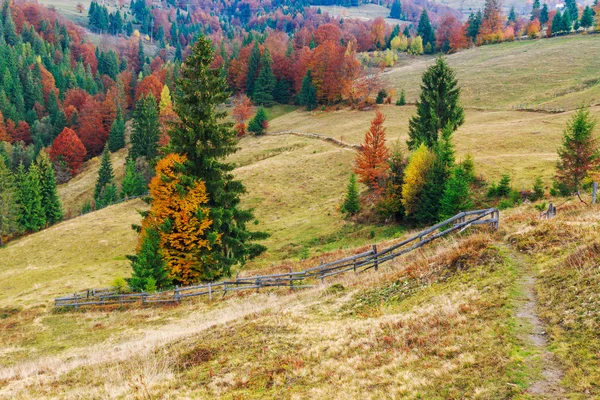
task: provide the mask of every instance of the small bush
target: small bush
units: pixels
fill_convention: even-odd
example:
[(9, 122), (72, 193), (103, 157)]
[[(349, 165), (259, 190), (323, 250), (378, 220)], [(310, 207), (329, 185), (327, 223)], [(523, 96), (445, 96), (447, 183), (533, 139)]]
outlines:
[(504, 210), (513, 207), (514, 205), (513, 201), (509, 199), (505, 199), (501, 200), (498, 206), (499, 211), (500, 210)]
[(386, 90), (385, 89), (381, 89), (378, 93), (376, 99), (376, 103), (378, 104), (382, 104), (384, 103), (386, 98), (388, 95)]
[(543, 182), (540, 176), (535, 181), (533, 187), (533, 192), (531, 196), (530, 197), (531, 201), (536, 201), (543, 198), (544, 196), (544, 189)]
[(90, 201), (86, 201), (83, 205), (81, 209), (81, 215), (86, 214), (92, 211), (93, 209), (92, 204)]
[(111, 288), (117, 292), (120, 293), (126, 292), (128, 288), (128, 285), (126, 281), (123, 277), (119, 276), (118, 275), (111, 283)]
[(400, 96), (396, 103), (397, 106), (402, 106), (406, 105), (405, 91), (402, 89)]

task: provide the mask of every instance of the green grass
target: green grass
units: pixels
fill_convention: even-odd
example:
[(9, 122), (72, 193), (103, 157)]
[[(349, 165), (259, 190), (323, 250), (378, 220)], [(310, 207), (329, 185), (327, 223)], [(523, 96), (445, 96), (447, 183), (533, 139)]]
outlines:
[[(462, 98), (464, 106), (498, 110), (505, 110), (522, 105), (531, 105), (541, 107), (573, 109), (582, 104), (600, 104), (600, 85), (597, 84), (600, 74), (595, 61), (600, 58), (600, 43), (595, 35), (577, 35), (531, 41), (514, 42), (478, 47), (447, 56), (450, 66), (455, 69), (462, 91)], [(395, 69), (385, 74), (386, 81), (400, 93), (401, 88), (406, 91), (407, 101), (415, 101), (420, 91), (420, 83), (422, 72), (433, 60), (426, 58), (418, 58), (410, 65)]]

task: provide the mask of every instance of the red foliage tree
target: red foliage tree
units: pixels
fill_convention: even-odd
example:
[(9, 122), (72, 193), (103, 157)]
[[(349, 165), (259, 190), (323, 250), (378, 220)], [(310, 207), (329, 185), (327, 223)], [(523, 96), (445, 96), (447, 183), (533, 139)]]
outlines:
[(376, 117), (371, 121), (371, 126), (365, 137), (365, 141), (362, 147), (362, 151), (357, 154), (355, 171), (360, 177), (360, 181), (367, 185), (373, 190), (378, 191), (380, 188), (380, 183), (386, 172), (389, 167), (387, 163), (389, 156), (389, 151), (385, 145), (386, 137), (384, 125), (385, 117), (380, 111), (376, 111)]
[(140, 97), (150, 94), (154, 96), (157, 103), (160, 101), (161, 96), (161, 92), (164, 85), (154, 74), (152, 74), (143, 79), (141, 83), (138, 86), (136, 91), (135, 100), (138, 101)]
[(70, 89), (66, 92), (65, 97), (64, 104), (65, 114), (68, 107), (73, 106), (78, 112), (81, 111), (84, 105), (91, 97), (87, 92), (78, 88)]
[(358, 76), (359, 66), (358, 61), (355, 59), (352, 45), (349, 44), (348, 49), (343, 47), (339, 43), (328, 40), (316, 48), (310, 65), (314, 83), (317, 89), (317, 97), (320, 102), (334, 103), (342, 99), (342, 93), (346, 92), (348, 87), (352, 86), (352, 81)]
[(90, 98), (85, 104), (79, 114), (79, 121), (77, 133), (86, 150), (88, 157), (92, 157), (101, 153), (108, 138), (108, 132), (103, 125), (103, 118), (101, 106), (96, 99)]
[[(29, 144), (33, 143), (30, 133), (30, 127), (28, 123), (24, 121), (19, 121), (17, 125), (9, 134), (12, 143), (21, 141), (25, 143), (25, 144)], [(14, 122), (12, 125), (14, 126)]]
[(74, 131), (68, 128), (64, 128), (54, 141), (50, 149), (49, 154), (53, 162), (57, 162), (61, 160), (64, 160), (71, 170), (72, 174), (75, 175), (83, 162), (86, 155), (86, 151), (84, 146), (79, 138)]
[(314, 39), (316, 44), (319, 45), (329, 40), (335, 42), (340, 42), (342, 35), (341, 29), (338, 27), (340, 26), (330, 23), (324, 24), (319, 26), (314, 32)]
[(467, 47), (468, 43), (465, 32), (464, 26), (458, 21), (454, 15), (450, 14), (446, 14), (442, 19), (435, 33), (436, 39), (436, 47), (445, 53), (454, 52), (460, 49)]
[(235, 128), (239, 136), (244, 136), (246, 133), (246, 121), (252, 116), (253, 112), (253, 106), (251, 100), (245, 95), (238, 95), (234, 100), (234, 107), (232, 112), (232, 116), (236, 123)]
[(483, 42), (501, 42), (503, 39), (503, 31), (505, 18), (502, 12), (501, 5), (501, 0), (486, 0), (483, 16), (483, 19), (480, 28), (480, 32)]
[(104, 100), (101, 105), (102, 125), (105, 131), (110, 132), (111, 127), (116, 116), (117, 110), (116, 100), (117, 92), (117, 88), (113, 85), (107, 92)]
[(83, 43), (79, 48), (79, 53), (80, 57), (84, 64), (84, 65), (88, 66), (89, 64), (91, 70), (93, 74), (96, 74), (98, 66), (98, 61), (95, 54), (95, 46), (90, 43)]

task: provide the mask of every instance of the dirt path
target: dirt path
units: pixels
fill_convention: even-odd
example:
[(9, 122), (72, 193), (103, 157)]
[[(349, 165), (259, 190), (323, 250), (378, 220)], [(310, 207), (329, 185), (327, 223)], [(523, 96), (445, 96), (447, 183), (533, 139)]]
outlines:
[(537, 314), (537, 298), (534, 291), (536, 280), (535, 275), (526, 261), (519, 255), (511, 251), (511, 257), (514, 262), (520, 277), (517, 283), (523, 296), (517, 306), (516, 317), (520, 327), (522, 338), (533, 351), (525, 362), (534, 370), (541, 369), (538, 379), (533, 381), (527, 391), (531, 395), (544, 399), (566, 399), (564, 390), (560, 384), (563, 372), (555, 356), (548, 348), (548, 340), (544, 325)]

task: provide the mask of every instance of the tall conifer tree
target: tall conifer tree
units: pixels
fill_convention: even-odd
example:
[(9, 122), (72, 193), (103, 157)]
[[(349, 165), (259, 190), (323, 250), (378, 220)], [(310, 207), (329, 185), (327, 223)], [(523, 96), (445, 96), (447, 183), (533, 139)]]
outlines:
[(45, 218), (48, 225), (52, 225), (62, 220), (63, 216), (62, 207), (58, 196), (55, 175), (53, 166), (47, 153), (43, 149), (39, 154), (36, 160), (36, 164), (39, 170), (39, 174), (43, 208), (45, 213)]
[(5, 164), (4, 158), (0, 156), (0, 246), (3, 246), (3, 237), (17, 232), (19, 228), (18, 219), (19, 221), (18, 194), (13, 174)]

